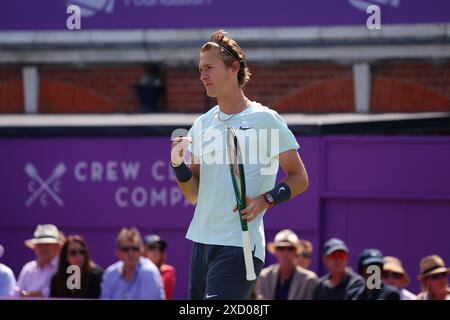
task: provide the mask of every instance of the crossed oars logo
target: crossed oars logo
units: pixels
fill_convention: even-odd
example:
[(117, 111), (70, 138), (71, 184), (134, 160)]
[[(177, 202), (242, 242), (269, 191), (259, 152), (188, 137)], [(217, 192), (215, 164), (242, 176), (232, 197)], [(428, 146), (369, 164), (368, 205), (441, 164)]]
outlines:
[(33, 191), (31, 195), (25, 203), (27, 207), (31, 205), (37, 198), (45, 193), (49, 194), (59, 206), (63, 207), (64, 204), (61, 198), (58, 196), (56, 191), (51, 188), (51, 184), (65, 173), (66, 167), (63, 163), (59, 163), (53, 170), (52, 174), (44, 181), (40, 176), (37, 170), (31, 163), (27, 163), (25, 167), (25, 171), (28, 176), (39, 184), (39, 188)]

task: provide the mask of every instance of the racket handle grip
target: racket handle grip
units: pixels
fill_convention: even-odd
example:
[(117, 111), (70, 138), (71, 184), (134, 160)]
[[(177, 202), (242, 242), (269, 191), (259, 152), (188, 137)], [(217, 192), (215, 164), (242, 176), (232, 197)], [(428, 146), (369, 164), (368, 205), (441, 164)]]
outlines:
[(242, 231), (243, 249), (244, 257), (246, 272), (246, 278), (248, 281), (252, 281), (256, 279), (256, 275), (254, 269), (253, 258), (251, 250), (250, 240), (249, 233), (248, 231)]

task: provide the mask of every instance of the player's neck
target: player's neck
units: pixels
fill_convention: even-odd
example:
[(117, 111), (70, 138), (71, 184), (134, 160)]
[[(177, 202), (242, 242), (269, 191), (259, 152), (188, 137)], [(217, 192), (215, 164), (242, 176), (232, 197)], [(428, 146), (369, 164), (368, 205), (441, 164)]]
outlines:
[(346, 270), (334, 273), (331, 273), (330, 281), (334, 287), (335, 286), (338, 285), (342, 280), (345, 276), (346, 274)]
[(282, 281), (287, 279), (291, 276), (293, 271), (294, 271), (295, 267), (293, 264), (280, 264), (280, 277)]
[(131, 266), (124, 265), (123, 268), (122, 272), (124, 277), (129, 281), (131, 281), (133, 278), (135, 271), (135, 267)]
[(239, 113), (246, 109), (248, 105), (248, 100), (240, 88), (239, 91), (230, 93), (220, 97), (217, 97), (217, 99), (220, 111), (227, 114), (234, 114)]

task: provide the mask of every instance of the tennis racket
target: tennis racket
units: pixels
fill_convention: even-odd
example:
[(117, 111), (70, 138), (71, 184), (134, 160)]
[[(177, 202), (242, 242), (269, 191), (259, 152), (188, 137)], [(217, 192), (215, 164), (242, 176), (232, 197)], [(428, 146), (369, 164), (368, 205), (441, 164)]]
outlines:
[(242, 155), (239, 146), (236, 134), (233, 128), (229, 127), (227, 129), (227, 150), (229, 167), (234, 191), (237, 203), (237, 207), (239, 212), (239, 216), (241, 225), (243, 245), (243, 249), (246, 271), (246, 278), (248, 281), (252, 281), (256, 279), (254, 268), (252, 252), (251, 251), (250, 239), (247, 220), (241, 220), (242, 215), (241, 210), (246, 209), (246, 191), (244, 167), (242, 159)]

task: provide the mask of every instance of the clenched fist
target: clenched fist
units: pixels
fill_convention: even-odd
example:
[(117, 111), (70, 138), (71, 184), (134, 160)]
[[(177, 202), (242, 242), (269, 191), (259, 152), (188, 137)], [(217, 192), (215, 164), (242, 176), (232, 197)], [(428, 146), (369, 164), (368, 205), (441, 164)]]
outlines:
[(186, 155), (188, 144), (192, 143), (192, 139), (189, 137), (177, 137), (172, 141), (171, 150), (171, 161), (173, 166), (176, 167), (182, 164), (185, 155)]

